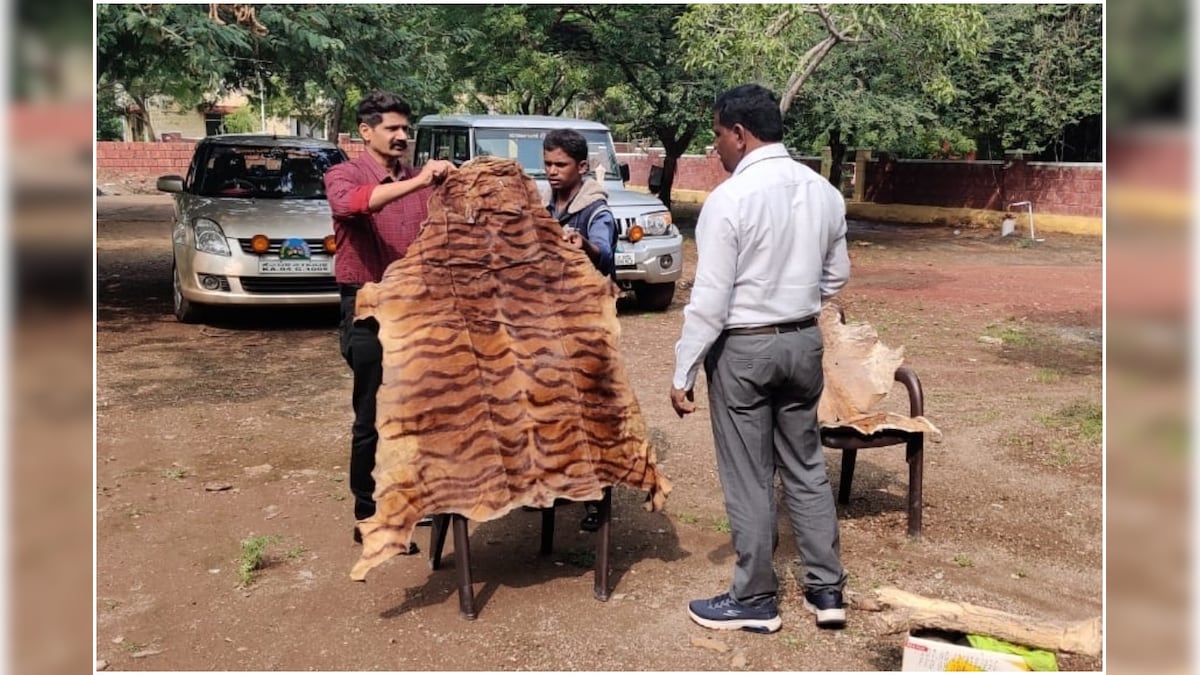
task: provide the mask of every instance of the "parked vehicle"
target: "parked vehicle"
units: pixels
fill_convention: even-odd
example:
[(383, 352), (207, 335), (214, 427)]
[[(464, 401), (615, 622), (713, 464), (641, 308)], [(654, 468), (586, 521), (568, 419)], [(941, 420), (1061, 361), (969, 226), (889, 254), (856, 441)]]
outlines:
[(682, 237), (673, 223), (670, 211), (655, 197), (625, 189), (629, 174), (628, 164), (618, 164), (610, 133), (602, 123), (571, 118), (511, 115), (433, 115), (422, 117), (417, 126), (415, 165), (419, 167), (430, 159), (447, 159), (459, 164), (480, 155), (490, 155), (518, 160), (544, 193), (549, 191), (542, 158), (542, 142), (547, 132), (554, 129), (571, 128), (581, 133), (589, 143), (589, 166), (594, 177), (603, 182), (609, 196), (608, 203), (620, 228), (615, 257), (617, 282), (624, 289), (632, 291), (639, 306), (646, 309), (664, 310), (671, 304), (676, 282), (682, 274)]
[(175, 216), (172, 230), (173, 250), (173, 300), (175, 317), (185, 323), (199, 322), (209, 306), (255, 305), (337, 304), (339, 297), (333, 266), (335, 248), (330, 210), (324, 190), (323, 173), (348, 157), (333, 143), (312, 138), (243, 134), (209, 136), (197, 143), (186, 177), (169, 175), (158, 178), (157, 189), (175, 194)]

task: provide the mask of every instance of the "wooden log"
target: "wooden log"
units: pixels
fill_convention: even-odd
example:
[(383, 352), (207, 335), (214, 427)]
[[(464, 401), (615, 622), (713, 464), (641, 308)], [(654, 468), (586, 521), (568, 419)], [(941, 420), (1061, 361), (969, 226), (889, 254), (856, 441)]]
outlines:
[(984, 635), (1035, 648), (1099, 657), (1102, 650), (1102, 617), (1072, 622), (1067, 622), (1023, 616), (960, 602), (953, 602), (927, 598), (891, 587), (884, 587), (874, 591), (878, 601), (889, 609), (876, 616), (886, 633), (899, 633), (922, 628), (928, 628)]

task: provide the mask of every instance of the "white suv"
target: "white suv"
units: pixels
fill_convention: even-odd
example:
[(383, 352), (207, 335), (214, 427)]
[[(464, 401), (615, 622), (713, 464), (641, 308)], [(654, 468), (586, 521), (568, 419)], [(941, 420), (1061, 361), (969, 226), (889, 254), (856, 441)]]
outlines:
[(600, 168), (609, 204), (619, 227), (619, 238), (614, 256), (617, 282), (624, 289), (632, 291), (639, 306), (645, 309), (664, 310), (670, 305), (677, 281), (682, 273), (682, 236), (673, 224), (670, 212), (656, 197), (624, 189), (629, 174), (628, 165), (618, 163), (609, 131), (602, 123), (571, 118), (515, 115), (430, 115), (422, 118), (418, 124), (414, 163), (418, 168), (430, 159), (446, 159), (458, 164), (483, 154), (518, 160), (544, 193), (548, 190), (544, 169), (542, 143), (547, 131), (566, 128), (574, 129), (584, 136), (589, 145), (589, 165), (595, 178)]

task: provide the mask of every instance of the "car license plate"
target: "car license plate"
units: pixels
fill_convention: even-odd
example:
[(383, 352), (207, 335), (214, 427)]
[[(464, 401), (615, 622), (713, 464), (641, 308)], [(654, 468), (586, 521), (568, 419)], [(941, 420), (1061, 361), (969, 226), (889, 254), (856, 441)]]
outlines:
[(321, 260), (305, 259), (282, 259), (261, 257), (259, 261), (259, 273), (264, 274), (332, 274), (332, 260), (328, 259)]
[(634, 253), (630, 252), (617, 252), (614, 257), (614, 264), (617, 266), (631, 266), (635, 264), (635, 260)]

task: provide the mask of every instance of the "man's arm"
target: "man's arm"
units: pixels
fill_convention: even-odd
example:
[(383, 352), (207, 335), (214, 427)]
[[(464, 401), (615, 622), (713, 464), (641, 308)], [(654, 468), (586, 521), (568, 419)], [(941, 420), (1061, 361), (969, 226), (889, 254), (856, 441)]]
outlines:
[(597, 269), (606, 270), (611, 268), (614, 254), (612, 247), (612, 242), (615, 238), (616, 226), (615, 220), (611, 212), (606, 207), (596, 213), (587, 232), (587, 239), (583, 242), (585, 251)]
[(434, 160), (427, 163), (418, 175), (406, 180), (384, 183), (362, 183), (357, 180), (352, 165), (348, 163), (336, 165), (325, 174), (326, 195), (334, 218), (344, 219), (377, 212), (389, 203), (442, 180), (450, 171), (456, 170), (452, 163), (444, 160)]
[(850, 263), (847, 250), (846, 237), (847, 228), (844, 201), (839, 193), (835, 199), (831, 199), (831, 207), (834, 211), (833, 220), (829, 231), (826, 254), (823, 265), (820, 288), (822, 302), (826, 301), (840, 291), (848, 283), (850, 272)]

